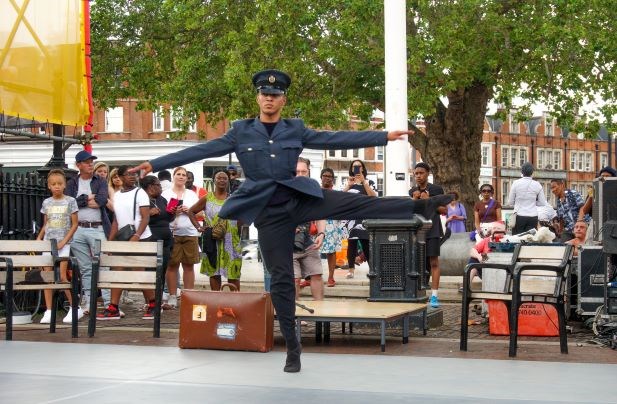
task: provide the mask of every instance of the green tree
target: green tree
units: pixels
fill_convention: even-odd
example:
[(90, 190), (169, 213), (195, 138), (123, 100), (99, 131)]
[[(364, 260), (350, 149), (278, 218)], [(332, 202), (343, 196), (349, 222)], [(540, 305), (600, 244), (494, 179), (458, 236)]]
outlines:
[[(286, 114), (301, 116), (310, 126), (339, 128), (348, 125), (350, 112), (367, 121), (373, 110), (384, 106), (383, 1), (350, 0), (98, 0), (92, 4), (93, 78), (95, 98), (102, 108), (115, 104), (116, 99), (129, 96), (139, 98), (141, 107), (151, 109), (163, 102), (181, 108), (189, 119), (204, 111), (212, 122), (257, 115), (250, 77), (256, 70), (275, 67), (289, 72), (293, 79)], [(460, 190), (468, 207), (475, 199), (480, 168), (480, 145), (488, 103), (492, 100), (509, 112), (514, 99), (522, 98), (529, 104), (518, 107), (518, 119), (530, 118), (530, 104), (544, 102), (561, 125), (570, 127), (573, 132), (596, 133), (599, 120), (604, 120), (612, 131), (617, 97), (614, 65), (617, 58), (615, 28), (617, 0), (407, 0), (409, 117), (422, 117), (426, 123), (425, 133), (418, 131), (409, 141), (434, 169), (435, 180), (447, 188)], [(582, 106), (598, 96), (605, 104), (584, 116)]]

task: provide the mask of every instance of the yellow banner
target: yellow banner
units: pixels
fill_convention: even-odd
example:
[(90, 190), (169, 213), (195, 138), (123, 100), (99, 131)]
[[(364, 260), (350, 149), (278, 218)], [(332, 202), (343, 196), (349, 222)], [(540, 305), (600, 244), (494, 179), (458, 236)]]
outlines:
[(83, 0), (0, 0), (0, 113), (31, 119), (74, 126), (84, 125), (88, 118), (88, 91), (85, 70), (85, 53), (83, 11)]

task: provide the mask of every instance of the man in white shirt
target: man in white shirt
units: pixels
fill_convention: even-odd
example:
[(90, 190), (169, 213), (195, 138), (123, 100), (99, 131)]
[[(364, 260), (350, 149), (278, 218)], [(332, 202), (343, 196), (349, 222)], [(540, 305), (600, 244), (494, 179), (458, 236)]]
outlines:
[(541, 184), (531, 178), (534, 168), (531, 163), (525, 162), (521, 168), (522, 178), (514, 181), (512, 185), (508, 200), (508, 205), (513, 205), (516, 216), (516, 222), (511, 234), (518, 234), (537, 227), (538, 221), (538, 211), (537, 207), (548, 205)]

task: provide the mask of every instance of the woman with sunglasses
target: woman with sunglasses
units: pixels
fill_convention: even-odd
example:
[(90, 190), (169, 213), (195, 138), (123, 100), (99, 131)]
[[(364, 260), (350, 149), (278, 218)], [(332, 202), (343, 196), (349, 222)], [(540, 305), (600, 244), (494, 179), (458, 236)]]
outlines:
[(480, 201), (476, 202), (474, 206), (474, 223), (477, 234), (482, 234), (481, 227), (482, 223), (491, 223), (502, 220), (502, 207), (500, 203), (493, 198), (494, 192), (494, 187), (490, 184), (483, 184), (480, 188)]

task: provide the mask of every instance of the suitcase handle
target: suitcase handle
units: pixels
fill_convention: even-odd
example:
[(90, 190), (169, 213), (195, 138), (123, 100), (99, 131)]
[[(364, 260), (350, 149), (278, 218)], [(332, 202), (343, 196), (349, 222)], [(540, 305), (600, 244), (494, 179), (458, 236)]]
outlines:
[(235, 292), (238, 291), (238, 287), (237, 289), (236, 285), (229, 283), (225, 283), (221, 286), (220, 291), (222, 291), (227, 286), (231, 292)]

